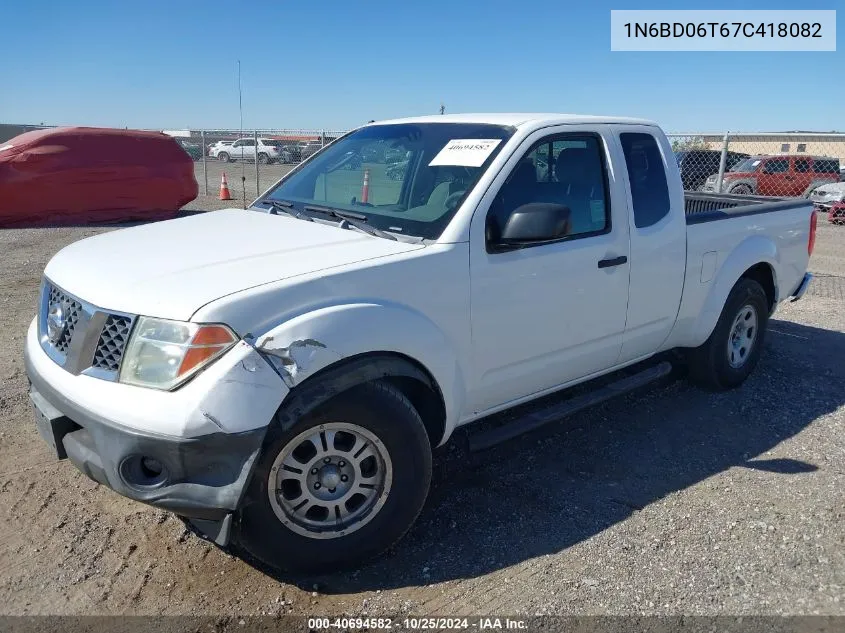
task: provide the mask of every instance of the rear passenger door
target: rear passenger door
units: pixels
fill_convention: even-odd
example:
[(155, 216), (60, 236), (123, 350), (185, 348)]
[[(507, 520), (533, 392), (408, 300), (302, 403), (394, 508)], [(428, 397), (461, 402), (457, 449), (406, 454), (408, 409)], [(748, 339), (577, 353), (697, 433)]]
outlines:
[(628, 221), (630, 232), (630, 283), (625, 332), (619, 362), (623, 364), (656, 352), (668, 337), (675, 323), (682, 294), (686, 263), (686, 221), (684, 209), (684, 197), (670, 145), (663, 134), (652, 126), (615, 126), (616, 136), (624, 161), (623, 173), (627, 184)]

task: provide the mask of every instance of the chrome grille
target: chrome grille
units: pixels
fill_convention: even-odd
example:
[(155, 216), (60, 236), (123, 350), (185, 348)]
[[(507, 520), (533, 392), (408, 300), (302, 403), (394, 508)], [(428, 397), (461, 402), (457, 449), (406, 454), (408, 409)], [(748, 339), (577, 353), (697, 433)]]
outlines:
[(38, 331), (41, 347), (52, 360), (69, 372), (76, 375), (81, 374), (109, 381), (117, 381), (122, 357), (135, 319), (134, 315), (104, 310), (68, 293), (45, 277), (42, 289), (38, 322)]
[(60, 309), (65, 319), (66, 324), (63, 331), (60, 336), (52, 345), (62, 354), (67, 354), (68, 347), (70, 346), (76, 327), (83, 309), (81, 303), (54, 286), (50, 285), (47, 309), (48, 316), (55, 309)]
[(119, 369), (122, 356), (129, 337), (132, 320), (128, 317), (111, 314), (107, 318), (100, 335), (94, 354), (92, 366), (107, 371), (115, 371)]

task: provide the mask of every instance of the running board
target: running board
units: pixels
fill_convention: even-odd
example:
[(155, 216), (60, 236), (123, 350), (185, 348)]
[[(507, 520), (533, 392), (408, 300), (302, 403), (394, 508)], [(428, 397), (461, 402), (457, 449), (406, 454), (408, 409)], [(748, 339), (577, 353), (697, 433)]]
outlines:
[(671, 362), (665, 361), (640, 372), (626, 377), (596, 390), (567, 400), (556, 402), (545, 408), (530, 413), (514, 421), (489, 430), (469, 435), (469, 450), (473, 452), (484, 450), (555, 421), (561, 420), (576, 413), (619, 396), (627, 394), (668, 376), (672, 370)]

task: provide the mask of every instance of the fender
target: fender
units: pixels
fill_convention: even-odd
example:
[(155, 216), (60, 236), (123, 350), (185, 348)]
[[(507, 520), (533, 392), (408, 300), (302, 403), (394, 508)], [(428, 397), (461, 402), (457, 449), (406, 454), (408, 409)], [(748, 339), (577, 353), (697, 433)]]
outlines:
[(420, 364), (432, 377), (444, 400), (446, 416), (443, 442), (448, 438), (455, 426), (464, 403), (465, 381), (454, 348), (440, 329), (424, 315), (401, 304), (368, 302), (333, 305), (305, 313), (278, 325), (254, 340), (254, 347), (269, 358), (288, 387), (292, 389), (317, 373), (344, 359), (363, 354), (383, 352), (403, 355)]
[(777, 263), (779, 259), (777, 247), (771, 239), (759, 235), (749, 237), (739, 244), (725, 261), (712, 284), (691, 331), (688, 347), (697, 347), (705, 342), (715, 327), (731, 289), (746, 271), (757, 264), (766, 263), (771, 268), (775, 289), (775, 301), (779, 296), (777, 281)]

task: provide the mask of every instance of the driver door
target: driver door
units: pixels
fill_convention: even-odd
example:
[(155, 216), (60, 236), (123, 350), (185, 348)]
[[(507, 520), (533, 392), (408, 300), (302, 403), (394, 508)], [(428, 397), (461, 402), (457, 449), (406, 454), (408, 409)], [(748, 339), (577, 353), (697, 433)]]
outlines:
[[(625, 326), (629, 278), (629, 233), (624, 183), (617, 180), (607, 159), (614, 147), (608, 126), (562, 126), (537, 132), (522, 145), (482, 201), (472, 219), (470, 251), (472, 345), (475, 383), (470, 396), (471, 413), (479, 414), (558, 387), (614, 366), (620, 354)], [(494, 237), (515, 207), (534, 202), (552, 202), (569, 206), (572, 218), (565, 238), (512, 250), (496, 250)]]

